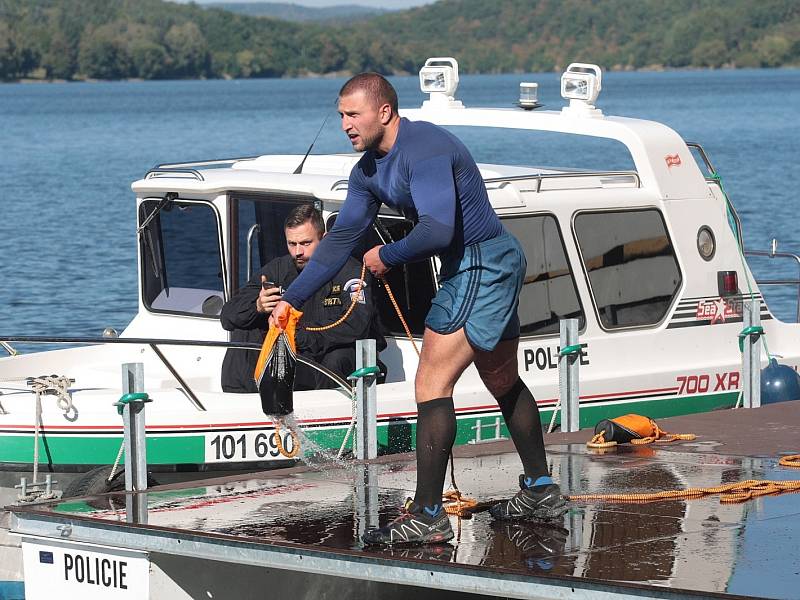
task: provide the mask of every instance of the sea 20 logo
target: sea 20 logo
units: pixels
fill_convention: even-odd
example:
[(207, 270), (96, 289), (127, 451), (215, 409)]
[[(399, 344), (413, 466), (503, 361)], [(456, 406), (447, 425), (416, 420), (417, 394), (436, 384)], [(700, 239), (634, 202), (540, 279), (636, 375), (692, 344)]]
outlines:
[[(546, 370), (557, 369), (560, 346), (555, 347), (525, 348), (523, 353), (525, 370), (528, 371), (535, 369), (542, 371)], [(590, 364), (588, 354), (587, 344), (581, 344), (580, 365), (585, 366)]]

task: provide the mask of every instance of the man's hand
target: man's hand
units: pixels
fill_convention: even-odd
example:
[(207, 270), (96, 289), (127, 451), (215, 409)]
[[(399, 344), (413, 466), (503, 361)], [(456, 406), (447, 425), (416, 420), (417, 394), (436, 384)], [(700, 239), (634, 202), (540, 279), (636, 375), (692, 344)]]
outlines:
[(281, 299), (280, 288), (276, 287), (271, 287), (265, 290), (263, 286), (267, 281), (266, 275), (261, 276), (262, 287), (256, 301), (256, 310), (260, 313), (269, 313), (274, 310), (275, 307)]
[(282, 330), (286, 328), (290, 314), (291, 305), (285, 301), (279, 300), (272, 310), (269, 319), (269, 325), (272, 326), (277, 327)]
[(382, 245), (378, 245), (366, 252), (363, 258), (367, 268), (375, 277), (382, 278), (390, 269), (380, 260), (379, 251)]

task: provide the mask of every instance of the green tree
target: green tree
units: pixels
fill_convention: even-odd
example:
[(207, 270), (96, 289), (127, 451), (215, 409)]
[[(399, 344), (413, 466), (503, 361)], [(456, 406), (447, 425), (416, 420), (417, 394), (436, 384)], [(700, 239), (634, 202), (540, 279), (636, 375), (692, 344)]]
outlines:
[(194, 76), (205, 76), (209, 70), (210, 60), (208, 45), (205, 37), (196, 23), (190, 21), (179, 25), (173, 25), (167, 32), (164, 38), (171, 61), (170, 68), (171, 75), (179, 77)]
[(0, 79), (15, 79), (27, 75), (38, 63), (38, 57), (33, 48), (24, 43), (23, 36), (18, 35), (5, 21), (0, 20)]
[(45, 70), (47, 77), (51, 79), (69, 79), (73, 77), (77, 69), (77, 55), (75, 47), (69, 41), (62, 31), (56, 30), (52, 35), (49, 41), (49, 46), (42, 56), (41, 65)]
[(167, 58), (168, 60), (166, 49), (159, 43), (145, 39), (139, 39), (132, 42), (128, 48), (132, 64), (133, 69), (138, 77), (145, 79), (157, 79), (165, 77), (168, 71)]
[(754, 45), (755, 52), (762, 66), (771, 67), (780, 66), (788, 56), (791, 49), (791, 43), (782, 34), (770, 34), (757, 41)]
[(87, 77), (101, 79), (116, 79), (128, 77), (133, 75), (130, 58), (123, 46), (108, 28), (87, 29), (81, 39), (79, 47), (78, 60), (80, 72)]

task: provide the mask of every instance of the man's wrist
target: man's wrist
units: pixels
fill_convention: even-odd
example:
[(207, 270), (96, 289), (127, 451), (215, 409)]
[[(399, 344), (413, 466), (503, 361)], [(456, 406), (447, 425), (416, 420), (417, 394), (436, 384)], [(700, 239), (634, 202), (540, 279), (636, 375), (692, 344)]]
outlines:
[(395, 266), (389, 255), (391, 254), (391, 250), (387, 250), (392, 244), (388, 244), (380, 247), (378, 251), (378, 255), (381, 261), (385, 267), (390, 268)]

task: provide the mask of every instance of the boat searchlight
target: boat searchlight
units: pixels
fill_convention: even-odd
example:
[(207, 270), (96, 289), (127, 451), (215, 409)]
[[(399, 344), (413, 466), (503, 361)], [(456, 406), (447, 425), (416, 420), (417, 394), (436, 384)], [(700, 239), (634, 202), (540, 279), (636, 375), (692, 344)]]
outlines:
[(562, 108), (562, 112), (575, 113), (586, 116), (602, 116), (602, 112), (593, 105), (601, 90), (602, 71), (599, 66), (585, 63), (571, 63), (561, 77), (561, 94), (564, 99), (570, 100), (570, 106)]
[(454, 100), (454, 95), (459, 83), (458, 64), (454, 58), (448, 57), (435, 57), (427, 59), (419, 74), (421, 91), (430, 95), (430, 99), (423, 103), (423, 107), (430, 106), (456, 108), (463, 108), (462, 102)]

